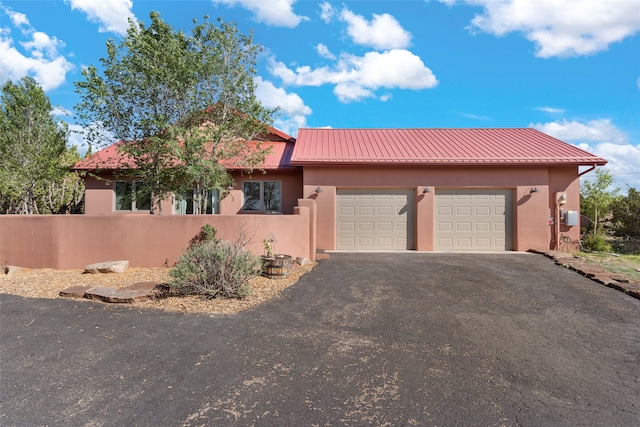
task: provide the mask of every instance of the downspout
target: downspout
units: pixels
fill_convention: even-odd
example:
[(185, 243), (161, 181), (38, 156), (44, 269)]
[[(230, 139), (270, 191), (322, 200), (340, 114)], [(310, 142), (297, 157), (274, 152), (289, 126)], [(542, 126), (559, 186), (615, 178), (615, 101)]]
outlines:
[(578, 178), (584, 175), (589, 172), (593, 171), (597, 166), (595, 163), (593, 166), (592, 166), (588, 169), (580, 173), (579, 172)]

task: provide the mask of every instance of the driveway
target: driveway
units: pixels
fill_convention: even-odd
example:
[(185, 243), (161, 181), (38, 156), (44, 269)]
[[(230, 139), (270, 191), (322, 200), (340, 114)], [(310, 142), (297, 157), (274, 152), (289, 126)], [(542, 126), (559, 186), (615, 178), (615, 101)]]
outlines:
[(275, 301), (236, 316), (181, 315), (83, 301), (26, 299), (1, 295), (1, 386), (0, 426), (161, 426), (246, 425), (266, 426), (461, 425), (577, 425), (640, 425), (640, 301), (595, 283), (533, 254), (339, 254), (334, 254)]

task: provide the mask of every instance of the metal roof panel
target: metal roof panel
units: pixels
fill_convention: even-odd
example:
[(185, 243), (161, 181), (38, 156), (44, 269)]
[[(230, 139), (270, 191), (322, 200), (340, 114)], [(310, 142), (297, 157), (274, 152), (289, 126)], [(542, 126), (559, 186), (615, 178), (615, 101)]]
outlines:
[(606, 160), (531, 128), (501, 128), (447, 129), (432, 128), (394, 129), (320, 129), (302, 128), (299, 132), (291, 159), (292, 165), (353, 164), (409, 164), (416, 165), (459, 164), (464, 165), (511, 164), (594, 165), (604, 165)]

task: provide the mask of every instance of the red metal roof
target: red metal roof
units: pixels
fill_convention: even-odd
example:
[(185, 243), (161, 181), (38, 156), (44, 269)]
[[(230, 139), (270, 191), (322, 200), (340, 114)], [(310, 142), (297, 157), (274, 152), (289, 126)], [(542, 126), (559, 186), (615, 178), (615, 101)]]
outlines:
[[(71, 170), (115, 170), (136, 168), (133, 160), (127, 155), (120, 152), (119, 148), (123, 142), (117, 142), (76, 163)], [(294, 167), (290, 163), (294, 145), (295, 139), (274, 128), (269, 128), (273, 135), (284, 140), (279, 140), (259, 141), (260, 147), (265, 148), (272, 147), (270, 152), (266, 157), (264, 162), (259, 169), (270, 170), (286, 169)], [(229, 162), (227, 169), (231, 170), (240, 169), (233, 166), (233, 162)]]
[(307, 129), (300, 128), (290, 164), (301, 166), (310, 165), (383, 164), (390, 165), (553, 165), (605, 165), (606, 160), (531, 128), (443, 129)]

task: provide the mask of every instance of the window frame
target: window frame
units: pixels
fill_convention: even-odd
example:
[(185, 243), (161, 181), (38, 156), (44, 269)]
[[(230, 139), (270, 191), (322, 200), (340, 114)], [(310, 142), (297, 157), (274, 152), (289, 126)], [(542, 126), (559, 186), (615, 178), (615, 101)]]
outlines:
[[(114, 181), (113, 188), (114, 199), (114, 204), (113, 208), (114, 212), (149, 212), (151, 208), (151, 198), (149, 193), (148, 205), (145, 206), (141, 209), (138, 208), (137, 198), (138, 194), (144, 194), (143, 185), (142, 181)], [(119, 204), (118, 197), (118, 184), (124, 184), (130, 188), (130, 209), (118, 209)], [(139, 186), (143, 188), (135, 188)]]
[[(251, 180), (249, 181), (243, 181), (242, 186), (242, 206), (241, 211), (244, 213), (282, 213), (282, 181), (278, 180)], [(265, 184), (277, 184), (277, 195), (278, 209), (265, 209)], [(246, 209), (247, 203), (247, 196), (246, 185), (249, 184), (259, 184), (259, 192), (258, 209)]]

